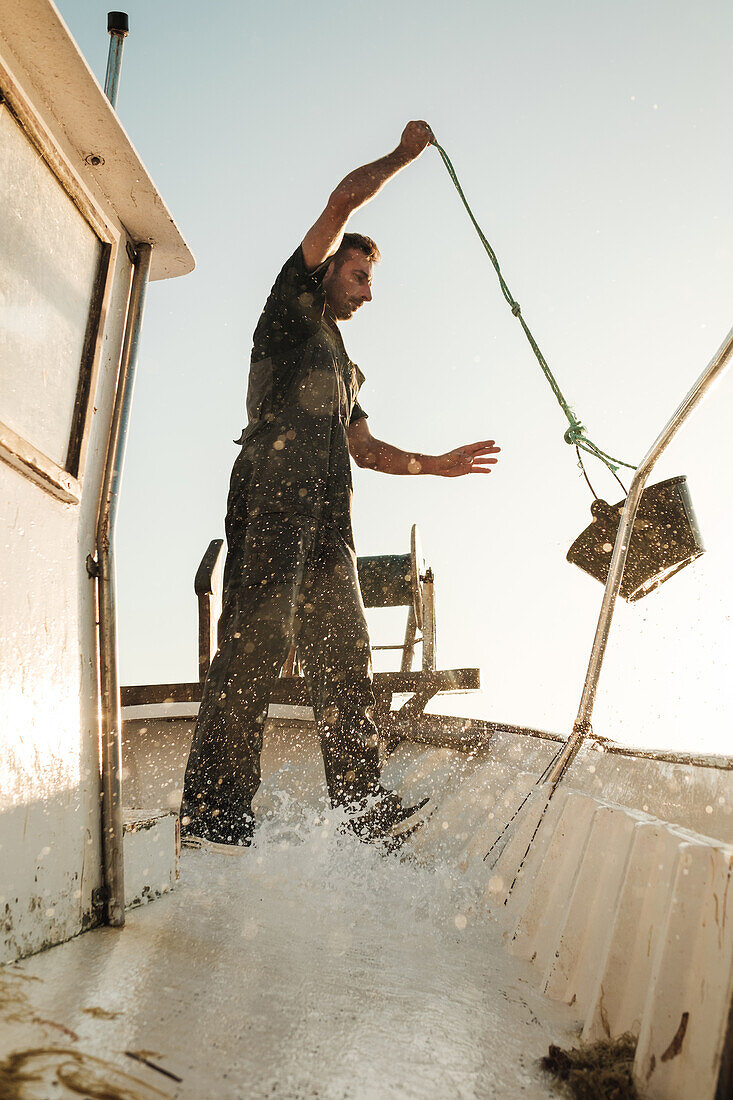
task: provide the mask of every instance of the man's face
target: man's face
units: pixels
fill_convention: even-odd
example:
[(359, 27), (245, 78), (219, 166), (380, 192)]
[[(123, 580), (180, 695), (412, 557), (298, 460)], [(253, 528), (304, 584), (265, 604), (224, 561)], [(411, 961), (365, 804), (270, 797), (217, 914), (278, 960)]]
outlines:
[(371, 301), (372, 262), (359, 249), (349, 249), (345, 258), (337, 269), (333, 262), (329, 267), (323, 282), (327, 302), (337, 320), (349, 320), (363, 303)]

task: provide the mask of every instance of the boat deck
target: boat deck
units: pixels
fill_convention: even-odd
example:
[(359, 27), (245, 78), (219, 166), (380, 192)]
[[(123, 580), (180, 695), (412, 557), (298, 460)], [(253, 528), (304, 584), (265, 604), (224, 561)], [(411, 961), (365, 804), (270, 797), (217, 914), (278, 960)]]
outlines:
[(469, 881), (452, 869), (386, 856), (336, 832), (336, 820), (310, 815), (288, 823), (286, 808), (263, 823), (255, 847), (230, 855), (183, 851), (179, 888), (154, 903), (129, 912), (124, 930), (100, 929), (0, 971), (2, 994), (0, 1053), (32, 1051), (16, 1068), (39, 1075), (18, 1088), (17, 1097), (79, 1096), (78, 1088), (103, 1082), (127, 1100), (159, 1096), (182, 1098), (344, 1098), (547, 1097), (555, 1094), (537, 1062), (551, 1042), (570, 1045), (578, 1034), (571, 1010), (544, 1000), (531, 987), (523, 960), (509, 957), (488, 917), (480, 913)]

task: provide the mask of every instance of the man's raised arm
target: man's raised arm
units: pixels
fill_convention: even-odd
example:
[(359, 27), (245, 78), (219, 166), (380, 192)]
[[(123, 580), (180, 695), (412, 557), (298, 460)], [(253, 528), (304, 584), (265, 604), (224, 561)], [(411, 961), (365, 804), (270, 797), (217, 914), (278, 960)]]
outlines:
[(366, 418), (360, 418), (350, 426), (348, 435), (350, 454), (358, 466), (385, 473), (401, 475), (428, 474), (453, 477), (471, 473), (489, 473), (498, 460), (493, 456), (501, 452), (492, 439), (464, 445), (442, 455), (429, 455), (404, 451), (372, 436)]
[(354, 170), (343, 179), (332, 193), (323, 212), (304, 238), (302, 247), (306, 268), (314, 270), (338, 249), (347, 223), (351, 214), (375, 196), (387, 181), (408, 164), (417, 158), (434, 139), (431, 129), (425, 121), (412, 121), (405, 127), (399, 144), (394, 151), (375, 161)]

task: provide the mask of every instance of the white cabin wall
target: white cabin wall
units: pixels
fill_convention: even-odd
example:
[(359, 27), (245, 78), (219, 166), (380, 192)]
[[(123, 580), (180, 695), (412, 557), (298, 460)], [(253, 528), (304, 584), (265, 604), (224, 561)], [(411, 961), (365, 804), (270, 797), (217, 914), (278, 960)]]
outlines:
[(0, 888), (3, 922), (2, 960), (11, 959), (75, 934), (91, 916), (91, 889), (99, 883), (98, 771), (91, 742), (96, 739), (95, 691), (89, 692), (88, 654), (84, 654), (85, 614), (78, 565), (80, 507), (62, 503), (3, 463), (0, 467), (0, 520), (6, 533), (0, 553), (0, 570), (2, 574), (0, 678), (3, 788), (0, 803)]
[(101, 833), (99, 795), (99, 697), (97, 673), (95, 589), (86, 569), (86, 556), (93, 552), (101, 482), (130, 274), (130, 262), (121, 247), (114, 263), (112, 289), (103, 339), (104, 352), (98, 381), (80, 504), (65, 504), (5, 463), (0, 463), (0, 520), (5, 536), (0, 545), (0, 712), (3, 785), (0, 795), (0, 907), (3, 925), (0, 960), (12, 959), (73, 936), (93, 922), (92, 890), (101, 884)]
[[(0, 522), (4, 536), (0, 542), (0, 876), (0, 961), (12, 960), (73, 936), (96, 921), (91, 893), (102, 883), (99, 754), (99, 702), (96, 631), (95, 586), (86, 569), (86, 556), (93, 553), (100, 493), (131, 275), (124, 230), (104, 197), (86, 185), (84, 197), (112, 248), (95, 361), (90, 412), (82, 448), (81, 491), (79, 503), (66, 503), (11, 465), (0, 461)], [(62, 161), (67, 144), (63, 130), (3, 45), (0, 27), (0, 72), (11, 73), (14, 94), (22, 97), (24, 111), (50, 136)], [(0, 421), (4, 417), (0, 386)]]

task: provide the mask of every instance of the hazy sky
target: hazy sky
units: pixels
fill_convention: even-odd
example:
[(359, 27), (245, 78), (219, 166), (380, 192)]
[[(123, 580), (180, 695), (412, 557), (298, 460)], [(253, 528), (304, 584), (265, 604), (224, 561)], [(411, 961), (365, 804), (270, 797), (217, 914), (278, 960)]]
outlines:
[[(196, 678), (195, 568), (210, 539), (222, 534), (228, 478), (242, 424), (251, 334), (273, 279), (345, 172), (394, 148), (406, 120), (425, 117), (447, 149), (527, 319), (566, 394), (600, 446), (637, 462), (733, 325), (732, 205), (730, 200), (733, 12), (727, 2), (526, 0), (512, 5), (485, 0), (318, 0), (314, 3), (133, 0), (118, 105), (119, 114), (198, 259), (193, 275), (150, 287), (121, 508), (118, 554), (122, 679), (126, 684)], [(462, 442), (494, 437), (502, 448), (501, 463), (489, 477), (400, 479), (356, 470), (355, 531), (359, 553), (406, 552), (414, 520), (436, 574), (439, 666), (481, 665), (484, 692), (452, 699), (446, 709), (568, 733), (575, 715), (602, 594), (601, 586), (565, 562), (566, 549), (590, 519), (590, 496), (564, 438), (565, 420), (532, 356), (436, 152), (429, 149), (351, 223), (378, 240), (384, 260), (375, 273), (374, 301), (342, 329), (349, 353), (368, 377), (361, 394), (374, 434), (406, 448), (438, 453)], [(615, 740), (729, 753), (733, 635), (731, 418), (733, 381), (727, 377), (665, 456), (652, 480), (686, 473), (709, 553), (640, 604), (619, 604), (596, 706), (594, 729)], [(60, 0), (61, 11), (100, 81), (107, 63), (106, 2)], [(404, 625), (390, 611), (372, 616), (374, 640), (399, 641)], [(594, 477), (599, 495), (615, 501), (621, 494), (600, 466)]]

